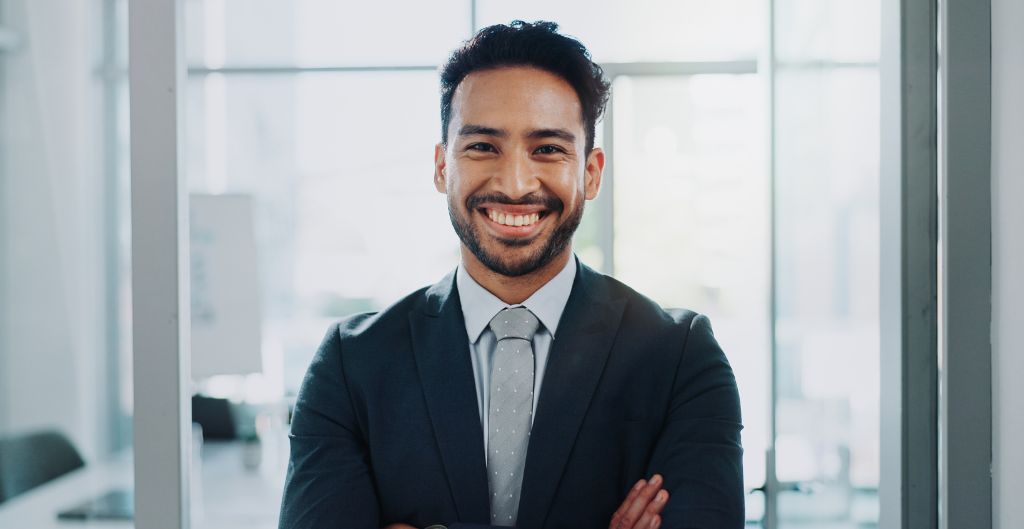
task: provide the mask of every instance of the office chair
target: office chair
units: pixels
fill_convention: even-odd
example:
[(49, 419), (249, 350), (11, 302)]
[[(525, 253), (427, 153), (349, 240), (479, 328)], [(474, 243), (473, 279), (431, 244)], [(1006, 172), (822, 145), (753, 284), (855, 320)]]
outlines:
[(61, 434), (53, 431), (43, 431), (0, 439), (0, 503), (83, 466), (84, 462), (78, 452), (67, 438)]
[(238, 438), (236, 423), (231, 403), (227, 399), (206, 397), (202, 395), (192, 395), (192, 421), (199, 424), (202, 428), (204, 441), (213, 440), (232, 440)]

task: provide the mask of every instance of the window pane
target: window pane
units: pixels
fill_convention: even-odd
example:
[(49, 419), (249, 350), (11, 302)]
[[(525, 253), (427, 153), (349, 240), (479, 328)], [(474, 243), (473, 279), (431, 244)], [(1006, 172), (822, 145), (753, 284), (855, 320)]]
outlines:
[(542, 0), (522, 0), (515, 2), (496, 0), (478, 0), (478, 27), (520, 19), (528, 21), (543, 20), (558, 22), (565, 33), (579, 38), (588, 48), (597, 62), (675, 61), (702, 61), (751, 59), (757, 56), (763, 33), (763, 2), (752, 0), (727, 0), (715, 2), (696, 0), (641, 0), (630, 2), (611, 0), (549, 2)]
[(195, 192), (247, 193), (253, 197), (265, 317), (264, 356), (280, 359), (278, 367), (267, 366), (265, 376), (284, 382), (289, 390), (295, 390), (329, 321), (356, 311), (380, 308), (416, 289), (437, 281), (458, 262), (458, 243), (449, 223), (444, 196), (432, 184), (433, 146), (440, 139), (436, 75), (432, 72), (383, 73), (309, 74), (281, 76), (201, 76), (190, 81), (190, 188)]
[(189, 0), (187, 4), (188, 57), (191, 64), (211, 67), (249, 65), (305, 66), (416, 65), (435, 65), (441, 63), (453, 47), (470, 36), (469, 5), (465, 0), (349, 2), (330, 0)]
[(880, 2), (862, 2), (854, 0), (776, 0), (775, 11), (776, 56), (780, 62), (809, 61), (876, 62), (879, 56), (881, 38), (880, 33)]
[(879, 460), (879, 236), (878, 184), (879, 144), (878, 72), (872, 68), (810, 71), (779, 71), (777, 78), (777, 282), (778, 403), (777, 472), (781, 481), (800, 483), (805, 492), (780, 494), (781, 527), (861, 527), (877, 525)]
[(111, 492), (129, 498), (132, 490), (132, 397), (127, 237), (126, 174), (121, 167), (117, 131), (124, 118), (116, 97), (124, 87), (122, 80), (101, 74), (125, 67), (113, 57), (103, 57), (103, 43), (117, 41), (126, 31), (126, 20), (113, 10), (100, 17), (100, 1), (64, 3), (31, 0), (5, 0), (0, 11), (0, 30), (15, 37), (15, 44), (0, 51), (0, 527), (52, 527), (60, 511)]
[[(707, 314), (735, 371), (743, 405), (744, 472), (748, 490), (764, 483), (768, 428), (767, 417), (769, 340), (768, 336), (769, 204), (761, 83), (756, 75), (696, 75), (692, 76), (620, 77), (613, 86), (614, 166), (614, 260), (616, 277), (665, 306), (690, 308)], [(764, 508), (761, 495), (751, 497), (748, 519), (757, 520)]]

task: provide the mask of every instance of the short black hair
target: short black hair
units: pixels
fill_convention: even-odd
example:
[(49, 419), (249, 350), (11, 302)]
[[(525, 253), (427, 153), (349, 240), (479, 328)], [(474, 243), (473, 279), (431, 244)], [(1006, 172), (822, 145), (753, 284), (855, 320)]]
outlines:
[(453, 53), (440, 72), (442, 143), (447, 143), (453, 96), (458, 86), (466, 76), (473, 72), (509, 66), (527, 66), (544, 70), (562, 78), (572, 86), (580, 100), (584, 127), (586, 134), (586, 154), (593, 149), (596, 123), (604, 111), (609, 95), (610, 84), (605, 78), (601, 67), (593, 62), (587, 48), (577, 39), (557, 33), (558, 24), (546, 21), (527, 22), (516, 20), (507, 25), (499, 24), (485, 27)]

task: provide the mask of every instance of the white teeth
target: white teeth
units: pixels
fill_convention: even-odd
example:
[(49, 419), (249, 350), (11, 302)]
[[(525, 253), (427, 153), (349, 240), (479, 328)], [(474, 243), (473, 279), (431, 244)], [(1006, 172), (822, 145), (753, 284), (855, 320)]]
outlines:
[(506, 214), (502, 212), (498, 212), (493, 210), (488, 210), (488, 215), (491, 220), (497, 223), (510, 226), (526, 226), (531, 225), (539, 221), (540, 215), (539, 213), (535, 213), (526, 215), (518, 215)]

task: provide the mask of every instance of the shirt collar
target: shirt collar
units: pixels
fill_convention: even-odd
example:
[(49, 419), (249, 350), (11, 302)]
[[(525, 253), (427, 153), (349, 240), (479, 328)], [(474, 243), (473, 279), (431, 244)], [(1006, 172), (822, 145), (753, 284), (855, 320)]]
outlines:
[(576, 273), (576, 259), (574, 254), (559, 273), (520, 304), (510, 305), (502, 301), (477, 283), (460, 264), (456, 274), (456, 282), (468, 336), (471, 342), (476, 342), (495, 314), (505, 308), (523, 306), (531, 311), (554, 338), (558, 324), (568, 299)]

